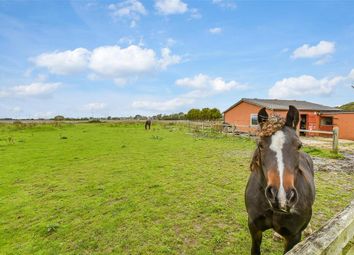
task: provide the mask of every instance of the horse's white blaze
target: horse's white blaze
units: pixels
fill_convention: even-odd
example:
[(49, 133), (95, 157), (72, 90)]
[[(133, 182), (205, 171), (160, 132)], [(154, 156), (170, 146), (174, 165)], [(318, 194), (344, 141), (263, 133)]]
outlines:
[(277, 197), (281, 207), (285, 207), (286, 201), (286, 194), (284, 189), (283, 182), (284, 166), (282, 149), (285, 142), (285, 136), (283, 132), (284, 131), (279, 130), (272, 136), (271, 141), (270, 149), (276, 153), (277, 165), (278, 172), (280, 181), (280, 185)]

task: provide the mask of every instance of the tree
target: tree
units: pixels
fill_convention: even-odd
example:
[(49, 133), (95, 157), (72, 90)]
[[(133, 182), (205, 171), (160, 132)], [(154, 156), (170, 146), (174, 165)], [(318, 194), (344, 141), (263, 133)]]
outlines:
[(65, 119), (64, 116), (60, 115), (58, 115), (54, 117), (54, 120), (57, 121), (63, 121)]
[(138, 114), (139, 115), (135, 115), (134, 119), (137, 120), (141, 120), (146, 119), (146, 117)]
[(211, 118), (210, 109), (208, 108), (203, 108), (201, 111), (201, 119), (204, 120), (210, 120)]
[(215, 108), (213, 108), (210, 110), (210, 114), (211, 120), (216, 120), (222, 118), (222, 115), (219, 109)]
[(201, 118), (201, 111), (198, 109), (190, 109), (187, 114), (186, 117), (189, 120), (200, 120)]
[(178, 113), (178, 119), (181, 120), (185, 120), (186, 119), (186, 115), (182, 112)]

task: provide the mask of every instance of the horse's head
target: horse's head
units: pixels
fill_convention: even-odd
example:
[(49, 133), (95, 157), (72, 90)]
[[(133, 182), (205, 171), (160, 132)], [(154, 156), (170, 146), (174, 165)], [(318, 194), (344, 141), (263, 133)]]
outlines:
[(296, 133), (296, 129), (299, 119), (299, 111), (293, 106), (289, 106), (289, 110), (286, 117), (286, 120), (279, 118), (269, 118), (265, 108), (261, 109), (258, 114), (258, 121), (261, 127), (260, 138), (258, 144), (259, 167), (262, 171), (266, 182), (265, 195), (274, 210), (278, 211), (289, 212), (298, 201), (298, 193), (294, 185), (296, 176), (299, 169), (299, 150), (301, 147), (301, 143)]

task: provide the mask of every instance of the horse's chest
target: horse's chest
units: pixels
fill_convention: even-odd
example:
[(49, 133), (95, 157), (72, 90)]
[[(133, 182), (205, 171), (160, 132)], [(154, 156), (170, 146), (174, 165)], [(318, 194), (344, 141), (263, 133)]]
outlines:
[(303, 225), (304, 224), (303, 219), (300, 218), (295, 215), (280, 215), (274, 214), (273, 216), (272, 225), (273, 229), (278, 233), (283, 236), (287, 236), (299, 232)]

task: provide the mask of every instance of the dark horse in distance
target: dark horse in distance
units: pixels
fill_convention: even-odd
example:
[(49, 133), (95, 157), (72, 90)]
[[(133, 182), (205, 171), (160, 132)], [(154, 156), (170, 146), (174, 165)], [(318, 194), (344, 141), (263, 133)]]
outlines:
[(145, 130), (149, 129), (150, 131), (151, 125), (151, 119), (147, 119), (149, 120), (146, 120), (145, 125)]
[(308, 224), (312, 215), (312, 207), (315, 197), (314, 172), (312, 159), (305, 153), (298, 150), (301, 148), (301, 142), (296, 133), (296, 129), (299, 119), (299, 112), (294, 106), (290, 106), (286, 118), (274, 117), (269, 118), (265, 108), (261, 109), (258, 114), (258, 121), (261, 127), (260, 138), (251, 163), (251, 173), (247, 185), (245, 193), (245, 199), (248, 216), (248, 225), (252, 240), (251, 255), (260, 254), (260, 249), (262, 238), (262, 232), (271, 228), (279, 234), (283, 236), (285, 240), (284, 254), (300, 241), (302, 232)]

